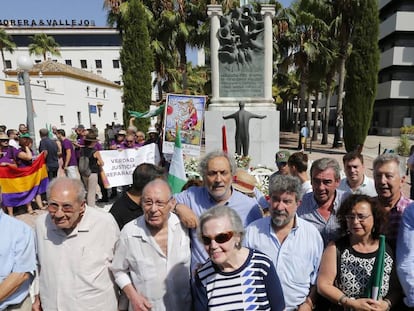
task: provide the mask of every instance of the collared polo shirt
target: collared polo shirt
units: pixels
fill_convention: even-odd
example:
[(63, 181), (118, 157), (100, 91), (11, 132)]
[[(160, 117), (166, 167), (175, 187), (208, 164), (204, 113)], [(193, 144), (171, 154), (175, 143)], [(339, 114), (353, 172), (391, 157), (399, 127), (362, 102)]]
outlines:
[(302, 218), (313, 224), (317, 228), (321, 235), (324, 241), (325, 246), (331, 241), (335, 240), (341, 235), (339, 223), (337, 221), (336, 214), (339, 208), (341, 203), (349, 194), (337, 189), (336, 191), (335, 198), (333, 205), (333, 209), (330, 216), (327, 221), (318, 211), (319, 206), (314, 197), (314, 193), (308, 193), (303, 196), (301, 204), (297, 210), (297, 215)]
[(364, 194), (372, 197), (376, 197), (377, 196), (377, 192), (376, 192), (374, 180), (365, 175), (364, 174), (364, 178), (362, 184), (354, 191), (351, 189), (347, 181), (346, 177), (341, 179), (340, 184), (338, 188), (340, 190), (354, 194)]

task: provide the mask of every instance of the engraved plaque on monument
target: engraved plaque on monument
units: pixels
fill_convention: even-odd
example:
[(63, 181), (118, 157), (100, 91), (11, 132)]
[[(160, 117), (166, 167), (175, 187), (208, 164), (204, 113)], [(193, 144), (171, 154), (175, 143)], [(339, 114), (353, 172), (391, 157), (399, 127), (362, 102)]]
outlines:
[(219, 97), (265, 97), (264, 84), (264, 65), (265, 61), (264, 44), (264, 24), (262, 14), (252, 12), (248, 7), (234, 9), (227, 15), (220, 17), (220, 27), (218, 31), (217, 36), (219, 43), (218, 55), (219, 63)]

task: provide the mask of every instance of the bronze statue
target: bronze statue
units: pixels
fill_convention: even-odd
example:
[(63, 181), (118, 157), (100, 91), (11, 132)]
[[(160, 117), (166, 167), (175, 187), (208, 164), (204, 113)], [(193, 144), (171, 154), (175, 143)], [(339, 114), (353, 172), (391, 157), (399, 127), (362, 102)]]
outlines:
[(251, 118), (263, 119), (267, 117), (254, 114), (245, 110), (245, 102), (239, 102), (239, 110), (232, 114), (223, 117), (223, 119), (234, 119), (236, 123), (235, 139), (236, 151), (237, 155), (242, 155), (241, 151), (243, 147), (243, 156), (247, 156), (249, 149), (249, 122)]

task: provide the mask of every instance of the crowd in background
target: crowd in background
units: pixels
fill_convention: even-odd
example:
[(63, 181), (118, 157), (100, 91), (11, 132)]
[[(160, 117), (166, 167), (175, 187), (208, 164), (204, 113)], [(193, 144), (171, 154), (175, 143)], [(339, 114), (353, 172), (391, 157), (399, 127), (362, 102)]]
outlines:
[[(38, 131), (40, 139), (37, 150), (33, 150), (33, 142), (25, 124), (20, 124), (17, 129), (8, 129), (4, 126), (0, 126), (0, 166), (26, 167), (30, 166), (40, 152), (44, 152), (49, 181), (56, 177), (65, 175), (74, 178), (81, 178), (87, 190), (88, 196), (88, 202), (89, 206), (95, 206), (95, 201), (105, 203), (117, 196), (117, 187), (112, 188), (110, 196), (103, 185), (101, 174), (103, 162), (98, 151), (105, 150), (119, 150), (132, 148), (136, 149), (147, 144), (154, 143), (159, 144), (159, 131), (151, 125), (146, 133), (137, 129), (133, 124), (133, 117), (129, 127), (125, 128), (117, 123), (107, 124), (103, 134), (104, 139), (102, 144), (99, 139), (99, 130), (94, 123), (88, 130), (82, 123), (74, 128), (72, 133), (67, 133), (63, 130), (53, 126), (49, 129), (43, 128)], [(36, 209), (44, 209), (45, 201), (45, 193), (37, 193), (32, 202), (25, 204), (28, 213), (37, 214)], [(90, 159), (89, 164), (93, 173), (83, 177), (79, 169), (79, 159), (85, 154)], [(9, 215), (13, 215), (20, 206), (3, 206)]]
[[(80, 125), (76, 129), (77, 141), (68, 143), (64, 130), (52, 129), (57, 139), (47, 137), (56, 144), (62, 167), (67, 177), (56, 177), (55, 170), (49, 170), (51, 179), (46, 195), (48, 213), (41, 214), (36, 221), (35, 233), (0, 212), (0, 231), (17, 232), (3, 249), (14, 249), (16, 242), (18, 256), (8, 258), (0, 285), (7, 280), (15, 283), (14, 289), (0, 296), (0, 310), (18, 306), (22, 309), (33, 302), (33, 310), (286, 310), (412, 310), (414, 306), (414, 203), (401, 192), (405, 177), (405, 165), (396, 154), (382, 154), (373, 162), (373, 178), (366, 177), (363, 155), (355, 151), (344, 155), (342, 165), (332, 158), (324, 157), (309, 163), (307, 155), (302, 152), (293, 153), (283, 150), (276, 153), (275, 160), (278, 171), (270, 176), (267, 197), (257, 189), (255, 178), (237, 170), (233, 158), (220, 150), (206, 154), (198, 164), (202, 181), (190, 181), (181, 192), (173, 194), (168, 183), (165, 169), (149, 163), (138, 165), (133, 173), (133, 184), (116, 200), (108, 214), (93, 207), (96, 199), (93, 189), (99, 184), (100, 146), (95, 128), (87, 129)], [(148, 142), (155, 142), (158, 136), (144, 138), (144, 133), (130, 127), (125, 130), (109, 124), (105, 130), (104, 146), (109, 149), (138, 148)], [(89, 175), (80, 182), (78, 165), (80, 157), (86, 155), (94, 158)], [(372, 282), (378, 261), (384, 262), (377, 293)], [(26, 162), (27, 148), (20, 146), (21, 160)], [(92, 188), (87, 185), (93, 173), (93, 178)], [(38, 246), (35, 257), (34, 240)]]

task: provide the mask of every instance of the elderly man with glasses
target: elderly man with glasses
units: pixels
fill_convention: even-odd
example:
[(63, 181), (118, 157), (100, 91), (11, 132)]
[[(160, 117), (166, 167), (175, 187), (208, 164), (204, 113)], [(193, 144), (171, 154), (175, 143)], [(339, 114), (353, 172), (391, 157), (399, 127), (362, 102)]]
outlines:
[(187, 230), (183, 226), (177, 216), (171, 212), (175, 204), (170, 188), (167, 182), (161, 179), (155, 179), (147, 184), (143, 190), (141, 198), (141, 205), (145, 214), (125, 225), (121, 232), (120, 239), (116, 247), (112, 270), (118, 285), (128, 297), (130, 306), (128, 310), (191, 310), (190, 269), (190, 241)]
[(50, 183), (47, 191), (48, 205), (48, 213), (39, 216), (35, 225), (37, 252), (39, 271), (36, 298), (32, 311), (49, 310), (87, 310), (116, 311), (118, 307), (118, 290), (109, 268), (114, 252), (116, 242), (119, 236), (119, 229), (113, 217), (109, 214), (87, 206), (85, 200), (85, 190), (81, 180), (64, 177), (57, 177)]

